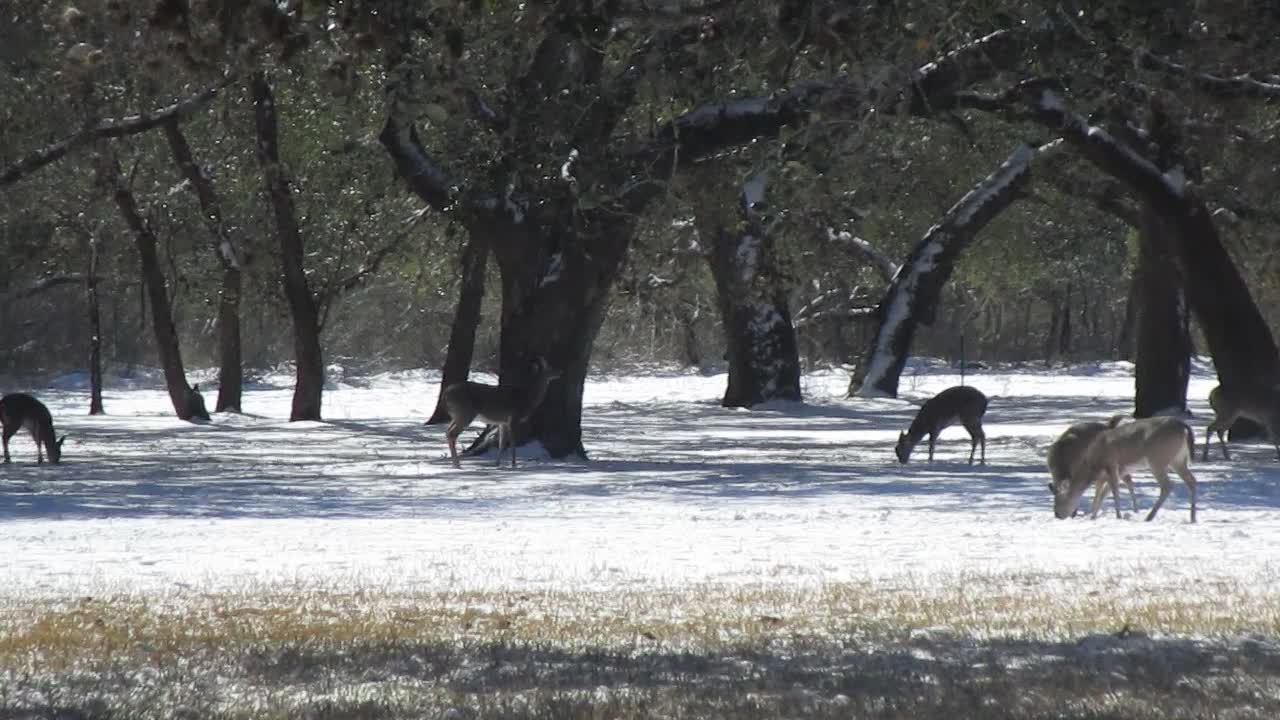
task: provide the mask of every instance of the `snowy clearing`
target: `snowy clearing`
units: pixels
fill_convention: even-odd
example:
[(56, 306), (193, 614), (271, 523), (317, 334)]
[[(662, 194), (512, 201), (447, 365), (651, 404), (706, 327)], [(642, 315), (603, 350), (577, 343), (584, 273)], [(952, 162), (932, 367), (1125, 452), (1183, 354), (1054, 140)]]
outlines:
[[(442, 426), (422, 426), (437, 394), (432, 372), (412, 371), (338, 382), (324, 394), (325, 423), (287, 423), (291, 378), (274, 377), (245, 391), (246, 415), (216, 415), (211, 425), (174, 420), (167, 397), (156, 383), (108, 380), (105, 417), (88, 417), (83, 377), (60, 378), (47, 388), (7, 385), (5, 391), (31, 390), (51, 408), (60, 431), (69, 434), (62, 465), (37, 467), (29, 436), (16, 437), (0, 489), (0, 597), (11, 601), (109, 594), (185, 597), (197, 592), (267, 592), (309, 588), (403, 592), (662, 590), (697, 585), (778, 585), (796, 587), (871, 581), (878, 587), (942, 588), (967, 578), (1029, 576), (1069, 585), (1080, 576), (1115, 587), (1173, 588), (1224, 583), (1248, 593), (1274, 593), (1280, 568), (1280, 466), (1269, 444), (1236, 444), (1228, 462), (1215, 445), (1209, 463), (1198, 463), (1213, 375), (1198, 364), (1190, 392), (1198, 436), (1194, 469), (1201, 483), (1200, 523), (1189, 525), (1186, 490), (1180, 483), (1153, 523), (1117, 521), (1109, 498), (1100, 519), (1054, 520), (1043, 462), (1046, 447), (1069, 423), (1131, 410), (1131, 366), (1116, 363), (1061, 369), (987, 370), (968, 374), (967, 382), (989, 394), (987, 465), (967, 466), (968, 436), (959, 426), (945, 430), (932, 467), (922, 446), (905, 467), (894, 460), (893, 443), (922, 400), (960, 379), (938, 364), (924, 364), (904, 378), (902, 400), (844, 399), (847, 374), (831, 371), (805, 375), (806, 402), (746, 411), (720, 408), (725, 376), (662, 371), (590, 378), (585, 393), (584, 431), (591, 462), (556, 462), (525, 449), (518, 469), (493, 469), (493, 457), (464, 459), (464, 470), (450, 468)], [(1154, 499), (1155, 484), (1146, 470), (1134, 473), (1143, 513)]]

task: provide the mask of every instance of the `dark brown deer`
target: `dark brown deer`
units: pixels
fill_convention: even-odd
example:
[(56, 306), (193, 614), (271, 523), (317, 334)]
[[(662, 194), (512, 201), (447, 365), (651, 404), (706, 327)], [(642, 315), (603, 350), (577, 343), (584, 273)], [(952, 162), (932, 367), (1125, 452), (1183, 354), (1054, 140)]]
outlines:
[(450, 385), (443, 390), (444, 403), (452, 420), (445, 431), (454, 467), (461, 467), (456, 446), (457, 437), (476, 419), (498, 427), (498, 456), (497, 465), (501, 467), (501, 458), (504, 444), (512, 449), (512, 468), (516, 468), (516, 450), (511, 426), (530, 417), (544, 399), (550, 383), (561, 376), (560, 372), (552, 369), (543, 358), (537, 358), (533, 381), (528, 386), (504, 385), (500, 384), (496, 386), (468, 381)]
[(985, 434), (981, 423), (988, 405), (988, 399), (982, 392), (970, 386), (956, 386), (945, 389), (924, 403), (907, 431), (900, 434), (895, 450), (898, 460), (906, 465), (913, 449), (926, 434), (929, 439), (929, 462), (933, 461), (936, 438), (945, 427), (962, 424), (971, 436), (971, 450), (969, 465), (973, 462), (975, 451), (980, 443), (982, 448), (981, 463), (985, 465)]
[(62, 444), (66, 437), (56, 438), (55, 431), (50, 412), (45, 405), (31, 395), (23, 393), (12, 393), (0, 398), (0, 423), (3, 427), (3, 451), (5, 464), (10, 462), (9, 441), (20, 429), (27, 429), (37, 445), (38, 462), (42, 464), (44, 460), (42, 449), (47, 450), (50, 462), (55, 464), (60, 462)]

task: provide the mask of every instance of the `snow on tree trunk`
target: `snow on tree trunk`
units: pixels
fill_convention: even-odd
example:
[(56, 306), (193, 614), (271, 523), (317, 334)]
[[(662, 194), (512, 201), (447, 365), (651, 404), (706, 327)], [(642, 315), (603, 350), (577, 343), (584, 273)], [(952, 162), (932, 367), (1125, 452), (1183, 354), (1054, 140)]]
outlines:
[(708, 258), (716, 285), (729, 365), (727, 387), (721, 404), (726, 407), (749, 407), (774, 399), (801, 400), (798, 348), (788, 306), (785, 280), (779, 270), (773, 240), (766, 229), (763, 214), (766, 177), (761, 173), (750, 177), (727, 210), (727, 193), (708, 192), (702, 196), (695, 209), (700, 239), (709, 245)]
[(1091, 125), (1082, 117), (1068, 110), (1062, 98), (1053, 91), (1031, 83), (1024, 86), (1028, 116), (1057, 132), (1090, 162), (1123, 183), (1168, 224), (1172, 255), (1184, 279), (1187, 303), (1201, 328), (1222, 384), (1241, 388), (1243, 392), (1280, 381), (1280, 355), (1269, 327), (1260, 313), (1240, 273), (1223, 246), (1205, 203), (1188, 191), (1185, 175), (1178, 166), (1166, 172), (1103, 129)]
[(1057, 146), (1056, 141), (1039, 149), (1021, 145), (995, 172), (985, 178), (949, 210), (938, 223), (931, 228), (902, 265), (877, 309), (880, 324), (875, 338), (864, 359), (853, 376), (848, 393), (850, 397), (896, 397), (901, 373), (909, 353), (918, 324), (931, 325), (934, 320), (943, 287), (953, 271), (960, 254), (976, 240), (978, 232), (1017, 198), (1019, 189), (1029, 181), (1032, 160), (1039, 154)]
[(1139, 418), (1162, 414), (1181, 414), (1186, 412), (1186, 394), (1190, 373), (1191, 342), (1188, 311), (1179, 270), (1174, 260), (1169, 239), (1175, 230), (1149, 206), (1143, 209), (1138, 235), (1139, 249), (1135, 278), (1138, 305), (1135, 380), (1135, 416)]
[(480, 320), (485, 286), (488, 257), (488, 246), (483, 236), (477, 233), (470, 233), (461, 257), (461, 277), (458, 303), (456, 308), (440, 385), (441, 392), (437, 399), (437, 405), (427, 424), (445, 423), (451, 419), (443, 399), (443, 389), (452, 384), (467, 381), (474, 352), (476, 330)]
[(258, 157), (273, 212), (280, 249), (284, 289), (293, 319), (296, 379), (290, 421), (320, 420), (324, 376), (318, 306), (309, 286), (304, 269), (304, 245), (290, 189), (279, 159), (278, 122), (272, 91), (264, 72), (254, 72), (251, 84), (254, 99)]

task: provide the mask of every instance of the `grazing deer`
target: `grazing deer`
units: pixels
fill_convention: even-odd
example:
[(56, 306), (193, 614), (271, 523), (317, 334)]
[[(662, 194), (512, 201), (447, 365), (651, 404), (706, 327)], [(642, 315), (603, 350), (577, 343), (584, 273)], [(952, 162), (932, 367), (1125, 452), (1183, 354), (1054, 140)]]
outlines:
[(1215, 414), (1214, 420), (1207, 426), (1205, 443), (1201, 461), (1207, 461), (1213, 432), (1217, 432), (1224, 459), (1229, 459), (1224, 433), (1241, 417), (1257, 422), (1267, 430), (1280, 459), (1280, 386), (1245, 389), (1235, 386), (1229, 390), (1220, 385), (1212, 389), (1209, 395), (1209, 402)]
[(982, 448), (981, 463), (985, 465), (985, 434), (982, 427), (982, 419), (988, 404), (988, 399), (981, 391), (969, 386), (956, 386), (945, 389), (924, 403), (906, 432), (901, 433), (895, 448), (896, 456), (901, 463), (906, 464), (914, 448), (926, 434), (929, 439), (929, 462), (933, 462), (934, 450), (937, 437), (944, 428), (961, 423), (971, 436), (971, 450), (969, 465), (973, 462), (975, 452), (980, 442)]
[(1053, 484), (1055, 516), (1061, 519), (1071, 516), (1088, 486), (1096, 483), (1097, 489), (1090, 509), (1092, 517), (1097, 517), (1104, 494), (1104, 484), (1117, 484), (1121, 473), (1143, 461), (1147, 463), (1160, 486), (1160, 494), (1145, 520), (1152, 520), (1169, 494), (1171, 487), (1167, 471), (1171, 466), (1188, 487), (1191, 504), (1191, 522), (1196, 522), (1196, 479), (1187, 466), (1194, 451), (1194, 431), (1182, 419), (1170, 417), (1152, 417), (1137, 420), (1099, 432), (1088, 446), (1079, 472), (1074, 472), (1065, 482)]
[[(1073, 424), (1052, 443), (1048, 451), (1046, 460), (1051, 476), (1050, 491), (1057, 495), (1056, 487), (1070, 487), (1072, 474), (1081, 473), (1086, 450), (1099, 433), (1117, 426), (1126, 419), (1126, 415), (1116, 415), (1106, 422), (1093, 421)], [(1126, 472), (1120, 478), (1128, 488), (1134, 512), (1138, 510), (1136, 495), (1130, 474)], [(1114, 483), (1110, 485), (1115, 504), (1117, 518), (1122, 517), (1120, 507), (1121, 503), (1118, 488)]]
[(457, 437), (477, 418), (486, 423), (498, 426), (498, 456), (497, 465), (501, 467), (501, 457), (504, 443), (512, 448), (512, 468), (516, 468), (516, 451), (511, 425), (530, 417), (544, 399), (549, 384), (561, 376), (560, 372), (552, 369), (542, 357), (535, 361), (536, 369), (532, 382), (527, 386), (505, 385), (500, 384), (496, 386), (467, 381), (450, 385), (443, 390), (443, 398), (451, 420), (446, 431), (446, 435), (454, 466), (461, 467), (456, 446)]
[(4, 463), (10, 463), (9, 440), (21, 429), (27, 429), (36, 443), (39, 463), (44, 463), (42, 448), (48, 451), (50, 462), (56, 464), (60, 462), (61, 450), (65, 436), (55, 439), (55, 431), (50, 412), (45, 405), (31, 395), (23, 393), (11, 393), (0, 398), (0, 424), (2, 428)]

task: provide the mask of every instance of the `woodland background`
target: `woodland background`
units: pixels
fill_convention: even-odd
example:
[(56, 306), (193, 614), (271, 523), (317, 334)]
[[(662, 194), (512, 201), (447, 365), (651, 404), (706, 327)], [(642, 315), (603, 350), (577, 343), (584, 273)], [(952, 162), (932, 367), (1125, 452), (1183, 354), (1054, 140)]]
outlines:
[[(472, 366), (519, 380), (530, 355), (545, 354), (569, 371), (531, 428), (555, 455), (580, 450), (581, 380), (587, 369), (658, 363), (731, 368), (726, 405), (799, 395), (797, 365), (865, 364), (893, 273), (963, 196), (1022, 147), (1045, 148), (1061, 133), (1028, 110), (1017, 89), (1051, 87), (1072, 112), (1165, 172), (1207, 216), (1238, 279), (1183, 252), (1142, 268), (1142, 247), (1159, 256), (1190, 225), (1072, 147), (1037, 158), (1033, 176), (973, 232), (909, 348), (915, 354), (986, 361), (1055, 361), (1135, 357), (1143, 307), (1188, 325), (1183, 287), (1203, 273), (1249, 290), (1264, 328), (1280, 317), (1276, 196), (1280, 155), (1280, 6), (1259, 2), (1097, 2), (749, 0), (367, 1), (151, 0), (80, 3), (9, 0), (0, 12), (0, 370), (10, 374), (163, 364), (177, 413), (187, 416), (185, 368), (219, 366), (223, 390), (282, 363), (298, 363), (294, 418), (319, 417), (323, 367), (338, 364), (350, 371), (441, 365), (455, 379)], [(1204, 313), (1170, 357), (1207, 350)], [(1242, 350), (1269, 358), (1253, 376), (1271, 376), (1276, 348), (1267, 336)], [(1162, 277), (1173, 279), (1168, 302), (1139, 300)], [(218, 409), (239, 407), (238, 393), (218, 400)], [(1231, 335), (1258, 334), (1247, 319)]]

